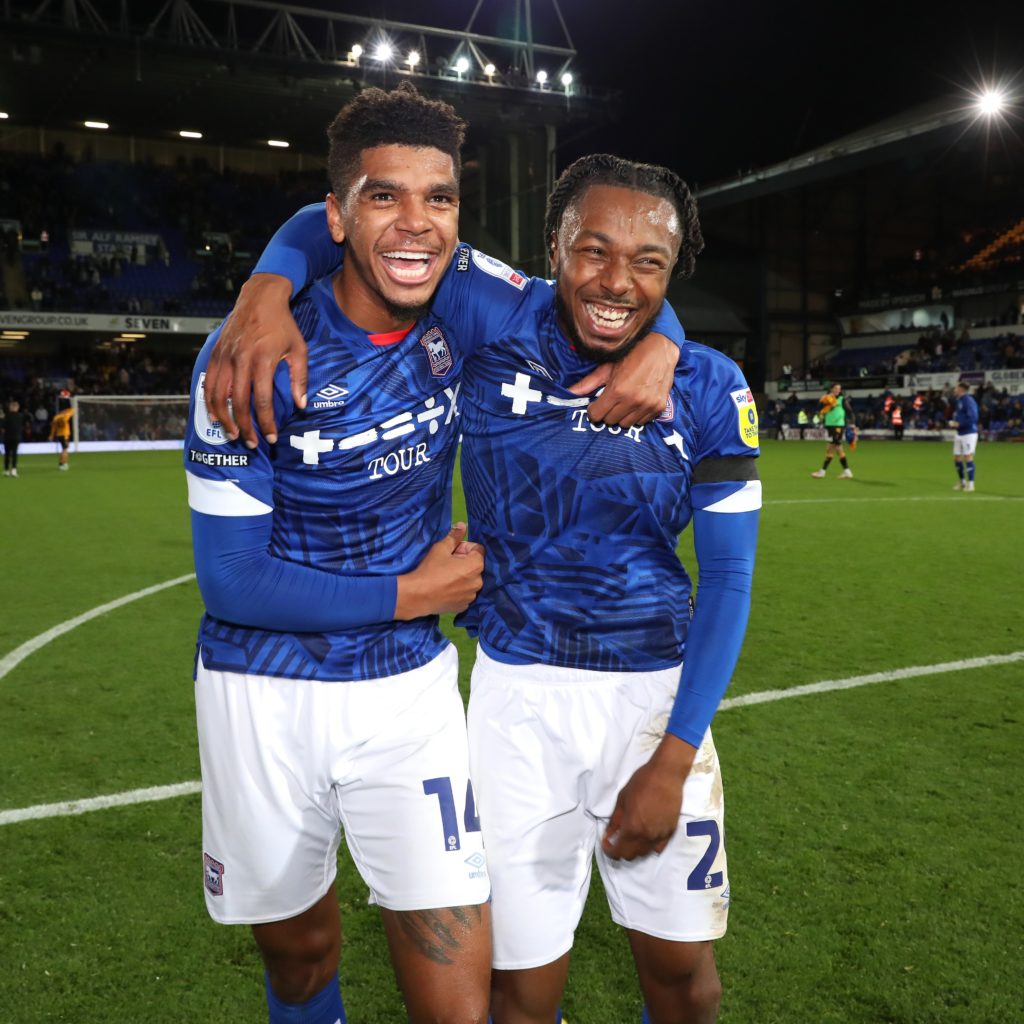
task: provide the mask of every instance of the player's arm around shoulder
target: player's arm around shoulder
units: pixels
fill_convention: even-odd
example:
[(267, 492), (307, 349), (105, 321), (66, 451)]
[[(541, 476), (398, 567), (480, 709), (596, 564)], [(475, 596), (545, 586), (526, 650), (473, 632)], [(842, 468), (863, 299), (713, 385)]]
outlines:
[[(234, 517), (239, 515), (239, 509), (248, 507), (257, 514), (268, 515), (272, 510), (273, 479), (269, 442), (262, 437), (255, 448), (248, 448), (239, 437), (232, 439), (211, 408), (207, 394), (209, 361), (223, 330), (222, 325), (208, 337), (197, 358), (193, 371), (183, 456), (189, 488), (190, 507), (207, 515)], [(287, 375), (282, 368), (273, 387), (273, 401), (276, 414), (283, 422), (294, 408), (288, 390)], [(240, 494), (249, 496), (257, 505), (250, 505), (239, 498)]]
[[(333, 272), (341, 265), (343, 253), (328, 229), (325, 204), (305, 206), (280, 227), (266, 247), (249, 279), (243, 284), (233, 309), (222, 326), (219, 340), (208, 359), (206, 399), (215, 419), (222, 423), (227, 436), (233, 439), (241, 434), (249, 448), (257, 447), (257, 437), (250, 413), (250, 394), (253, 398), (259, 430), (272, 442), (276, 440), (277, 428), (273, 413), (272, 386), (278, 363), (284, 360), (290, 369), (292, 398), (299, 408), (305, 408), (307, 376), (307, 345), (291, 314), (289, 301), (314, 281)], [(227, 402), (233, 394), (237, 408), (234, 412)]]
[(646, 423), (663, 414), (666, 408), (683, 346), (686, 342), (685, 332), (671, 304), (665, 298), (649, 331), (621, 361), (600, 365), (569, 389), (576, 395), (585, 395), (604, 387), (587, 409), (588, 417), (594, 422), (627, 428)]
[(471, 356), (482, 347), (499, 342), (527, 318), (553, 302), (553, 290), (550, 283), (541, 278), (528, 276), (464, 242), (458, 242), (452, 260), (440, 283), (432, 301), (432, 311), (444, 321), (454, 334), (456, 343), (465, 356)]

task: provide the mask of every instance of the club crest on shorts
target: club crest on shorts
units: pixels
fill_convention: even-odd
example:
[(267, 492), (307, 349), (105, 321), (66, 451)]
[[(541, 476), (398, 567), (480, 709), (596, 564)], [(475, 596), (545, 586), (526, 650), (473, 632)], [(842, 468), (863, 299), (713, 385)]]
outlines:
[(436, 377), (443, 377), (449, 373), (453, 365), (453, 358), (447, 340), (439, 327), (433, 326), (420, 339), (420, 343), (427, 354), (430, 364), (431, 374)]
[(224, 865), (204, 852), (204, 883), (207, 890), (213, 895), (218, 896), (223, 895), (223, 885)]

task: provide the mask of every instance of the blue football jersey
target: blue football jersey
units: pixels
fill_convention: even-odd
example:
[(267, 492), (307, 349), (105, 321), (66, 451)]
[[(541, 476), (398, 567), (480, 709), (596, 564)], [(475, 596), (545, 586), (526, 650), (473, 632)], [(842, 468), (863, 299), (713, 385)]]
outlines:
[(955, 406), (954, 417), (958, 424), (957, 431), (958, 435), (964, 435), (978, 432), (979, 413), (977, 404), (974, 398), (967, 393), (958, 398)]
[[(204, 371), (218, 333), (211, 335), (196, 364), (184, 456), (192, 511), (211, 516), (273, 515), (269, 553), (277, 559), (344, 576), (394, 577), (416, 568), (431, 545), (447, 534), (451, 519), (451, 478), (459, 429), (460, 377), (465, 352), (479, 339), (498, 332), (527, 295), (526, 280), (462, 246), (439, 291), (436, 306), (454, 320), (477, 328), (456, 336), (443, 313), (422, 318), (401, 340), (374, 338), (350, 322), (337, 306), (329, 279), (312, 286), (292, 309), (309, 347), (308, 408), (294, 407), (284, 364), (276, 373), (274, 401), (280, 441), (250, 452), (240, 440), (231, 443), (207, 414), (203, 394)], [(376, 678), (409, 670), (430, 661), (446, 643), (434, 617), (312, 632), (247, 626), (246, 587), (242, 584), (231, 621), (204, 615), (199, 636), (205, 666), (213, 669), (288, 677), (334, 680)]]
[(695, 467), (706, 458), (757, 455), (757, 418), (753, 397), (737, 364), (714, 350), (688, 341), (683, 345), (667, 407), (659, 419), (643, 427), (622, 428), (589, 422), (587, 402), (566, 390), (594, 366), (578, 356), (560, 332), (551, 302), (534, 306), (513, 331), (478, 350), (465, 368), (462, 396), (462, 474), (473, 538), (487, 548), (484, 589), (460, 620), (494, 658), (508, 662), (533, 662), (606, 671), (638, 671), (668, 667), (682, 660), (689, 620), (690, 578), (676, 554), (677, 538), (692, 518), (690, 491)]

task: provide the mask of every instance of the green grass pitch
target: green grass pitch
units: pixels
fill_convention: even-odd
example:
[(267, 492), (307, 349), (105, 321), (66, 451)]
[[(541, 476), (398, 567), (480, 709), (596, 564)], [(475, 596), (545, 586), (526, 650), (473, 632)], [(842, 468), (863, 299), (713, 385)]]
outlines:
[[(1024, 1020), (1021, 771), (1024, 663), (1020, 661), (723, 710), (714, 726), (725, 775), (732, 906), (729, 934), (716, 947), (724, 986), (721, 1024), (1011, 1024)], [(949, 444), (863, 443), (851, 456), (854, 480), (813, 479), (824, 445), (767, 442), (761, 460), (765, 499), (752, 614), (746, 645), (728, 696), (1024, 650), (1020, 600), (1024, 578), (1024, 446), (985, 444), (978, 451), (978, 492), (957, 494)], [(193, 795), (82, 814), (0, 825), (0, 1023), (217, 1024), (266, 1020), (258, 958), (246, 929), (217, 927), (206, 917), (201, 892), (199, 797)], [(186, 582), (97, 617), (42, 646), (0, 678), (0, 811), (198, 779), (191, 686), (194, 633), (201, 607), (195, 584)], [(0, 479), (4, 611), (0, 618), (0, 659), (48, 629), (108, 601), (192, 571), (184, 481), (177, 452), (72, 456), (70, 473), (57, 473), (55, 457), (23, 457), (18, 480)], [(612, 926), (596, 879), (576, 945), (564, 1010), (572, 1024), (639, 1023), (640, 999), (623, 936)], [(404, 1021), (375, 910), (343, 852), (338, 881), (344, 924), (343, 991), (353, 1024)], [(473, 648), (459, 637), (466, 678)], [(693, 553), (685, 536), (680, 551), (691, 566)]]

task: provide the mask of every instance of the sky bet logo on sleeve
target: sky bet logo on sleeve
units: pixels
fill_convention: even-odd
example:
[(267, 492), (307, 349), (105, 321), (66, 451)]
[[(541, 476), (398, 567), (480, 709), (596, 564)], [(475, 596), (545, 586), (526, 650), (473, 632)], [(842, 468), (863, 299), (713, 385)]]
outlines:
[(747, 447), (754, 448), (758, 447), (758, 419), (753, 396), (749, 387), (731, 392), (731, 397), (738, 408), (738, 426), (740, 438)]

